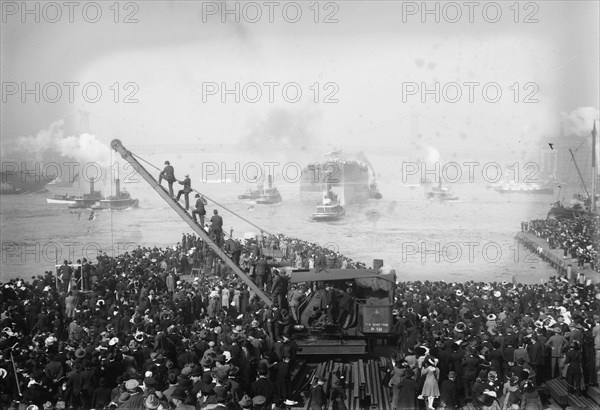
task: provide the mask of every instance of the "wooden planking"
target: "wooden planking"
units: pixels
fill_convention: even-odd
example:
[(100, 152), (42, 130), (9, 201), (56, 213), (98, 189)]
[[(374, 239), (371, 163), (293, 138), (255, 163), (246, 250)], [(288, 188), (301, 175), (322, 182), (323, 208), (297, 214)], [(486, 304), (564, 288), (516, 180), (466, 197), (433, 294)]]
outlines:
[(591, 399), (598, 405), (600, 405), (600, 388), (596, 386), (588, 386), (586, 393), (587, 396)]
[(550, 393), (553, 398), (561, 407), (565, 407), (568, 404), (566, 386), (566, 382), (564, 385), (560, 383), (563, 380), (559, 379), (551, 379), (545, 383), (548, 388)]
[[(377, 358), (375, 359), (359, 359), (355, 361), (345, 363), (338, 361), (330, 360), (310, 366), (305, 366), (304, 387), (309, 381), (311, 386), (315, 384), (318, 378), (322, 377), (326, 380), (324, 388), (328, 395), (330, 409), (333, 404), (332, 395), (332, 387), (338, 378), (337, 373), (345, 376), (345, 405), (348, 410), (365, 410), (360, 407), (364, 399), (371, 403), (371, 408), (379, 410), (392, 410), (390, 389), (383, 385), (383, 374), (380, 369), (386, 365), (386, 358)], [(305, 396), (304, 409), (310, 408), (310, 390)], [(296, 371), (296, 378), (300, 377), (301, 371)]]

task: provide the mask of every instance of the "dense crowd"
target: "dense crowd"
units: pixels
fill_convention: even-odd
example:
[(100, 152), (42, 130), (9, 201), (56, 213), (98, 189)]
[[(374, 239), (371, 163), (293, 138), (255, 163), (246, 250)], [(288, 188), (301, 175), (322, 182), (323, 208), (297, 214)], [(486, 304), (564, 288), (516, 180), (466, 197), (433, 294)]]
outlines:
[(399, 283), (397, 290), (399, 306), (393, 340), (397, 340), (399, 352), (389, 385), (394, 389), (394, 400), (398, 409), (415, 409), (419, 398), (428, 399), (428, 409), (443, 402), (448, 409), (466, 405), (470, 408), (542, 408), (542, 401), (546, 399), (539, 388), (545, 380), (556, 377), (566, 377), (569, 394), (580, 395), (587, 387), (598, 383), (597, 374), (600, 356), (600, 299), (597, 286), (580, 284), (561, 278), (553, 278), (547, 284), (523, 285), (508, 283), (455, 283), (435, 282)]
[(572, 219), (554, 219), (532, 220), (523, 229), (531, 232), (547, 241), (551, 249), (563, 249), (564, 258), (569, 257), (578, 261), (578, 268), (584, 268), (587, 263), (591, 269), (598, 271), (600, 259), (600, 255), (598, 247), (600, 239), (600, 218), (597, 216), (583, 216), (583, 217)]
[[(270, 309), (220, 261), (219, 255), (194, 235), (184, 234), (180, 243), (170, 248), (139, 248), (115, 257), (99, 254), (95, 263), (85, 260), (74, 270), (66, 260), (54, 276), (50, 271), (29, 281), (13, 280), (1, 285), (0, 388), (2, 408), (18, 400), (22, 406), (48, 410), (64, 408), (85, 409), (208, 409), (217, 408), (246, 409), (287, 408), (302, 399), (291, 387), (291, 372), (296, 363), (296, 342), (297, 306), (311, 288), (291, 286), (286, 275), (268, 255), (276, 253), (295, 268), (360, 268), (366, 266), (316, 244), (280, 235), (262, 236), (251, 241), (226, 240), (222, 248), (274, 301)], [(396, 290), (394, 323), (391, 341), (398, 349), (387, 383), (392, 392), (394, 409), (430, 408), (444, 404), (448, 410), (466, 405), (477, 408), (506, 408), (540, 401), (538, 388), (544, 380), (564, 373), (571, 393), (580, 394), (586, 386), (597, 383), (597, 351), (600, 347), (599, 302), (598, 286), (587, 286), (556, 278), (546, 284), (531, 286), (495, 283), (400, 282)], [(310, 390), (311, 409), (325, 409), (328, 397), (323, 391), (324, 380), (318, 380)], [(343, 409), (343, 381), (334, 385), (333, 408)], [(180, 275), (192, 274), (190, 281), (182, 281)]]

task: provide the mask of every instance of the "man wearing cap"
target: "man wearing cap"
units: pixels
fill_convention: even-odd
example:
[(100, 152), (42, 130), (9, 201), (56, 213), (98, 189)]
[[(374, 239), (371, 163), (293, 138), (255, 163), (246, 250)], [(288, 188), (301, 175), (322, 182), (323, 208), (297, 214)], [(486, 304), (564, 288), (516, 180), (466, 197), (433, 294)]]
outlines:
[(160, 173), (158, 182), (160, 186), (163, 177), (168, 183), (170, 196), (173, 197), (174, 195), (173, 188), (173, 184), (176, 180), (174, 174), (174, 170), (173, 166), (171, 166), (169, 161), (165, 161), (165, 166), (162, 172)]
[(119, 410), (124, 409), (138, 410), (144, 408), (144, 402), (145, 398), (141, 392), (139, 386), (139, 382), (135, 379), (130, 379), (125, 382), (125, 389), (129, 395), (129, 399), (123, 403), (119, 404)]
[(206, 199), (199, 194), (198, 193), (194, 195), (196, 199), (195, 208), (192, 212), (192, 216), (195, 222), (197, 222), (196, 216), (197, 214), (200, 220), (200, 226), (204, 227), (204, 223), (206, 212), (205, 206), (207, 203)]

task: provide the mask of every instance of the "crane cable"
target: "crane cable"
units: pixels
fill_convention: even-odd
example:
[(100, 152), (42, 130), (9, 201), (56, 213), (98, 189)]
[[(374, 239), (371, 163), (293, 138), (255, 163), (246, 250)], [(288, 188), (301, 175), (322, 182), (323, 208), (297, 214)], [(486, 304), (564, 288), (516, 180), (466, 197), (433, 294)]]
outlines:
[[(197, 190), (192, 188), (192, 191), (199, 194), (203, 197), (209, 200), (218, 206), (224, 209), (233, 215), (241, 219), (252, 226), (258, 229), (262, 232), (266, 233), (270, 235), (275, 235), (265, 229), (264, 229), (252, 222), (235, 212), (223, 205), (206, 195), (202, 193)], [(137, 155), (131, 152), (132, 157), (133, 156), (159, 171), (163, 171), (161, 169)]]

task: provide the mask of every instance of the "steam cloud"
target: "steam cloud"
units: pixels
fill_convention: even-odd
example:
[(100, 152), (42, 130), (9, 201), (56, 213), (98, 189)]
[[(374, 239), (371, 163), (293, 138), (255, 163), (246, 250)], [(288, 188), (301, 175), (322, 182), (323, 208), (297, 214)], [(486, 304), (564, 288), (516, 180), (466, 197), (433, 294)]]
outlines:
[(274, 149), (280, 152), (292, 151), (291, 154), (307, 151), (311, 151), (315, 146), (316, 140), (310, 126), (319, 119), (319, 115), (315, 112), (303, 111), (293, 113), (284, 109), (278, 108), (270, 111), (265, 120), (251, 124), (251, 130), (242, 140), (243, 145), (250, 150), (255, 150), (259, 152), (269, 151)]
[(43, 162), (57, 161), (57, 156), (62, 158), (80, 162), (94, 162), (103, 167), (109, 166), (110, 158), (110, 149), (93, 135), (83, 133), (79, 136), (65, 136), (63, 128), (64, 124), (62, 119), (51, 124), (48, 129), (39, 131), (36, 136), (21, 136), (9, 145), (3, 147), (3, 156), (15, 160), (20, 160), (26, 162), (40, 161)]
[[(594, 107), (580, 107), (567, 114), (563, 112), (562, 115), (564, 122), (566, 135), (586, 136), (591, 132), (594, 122), (599, 120), (599, 110)], [(598, 129), (598, 124), (596, 126)]]

